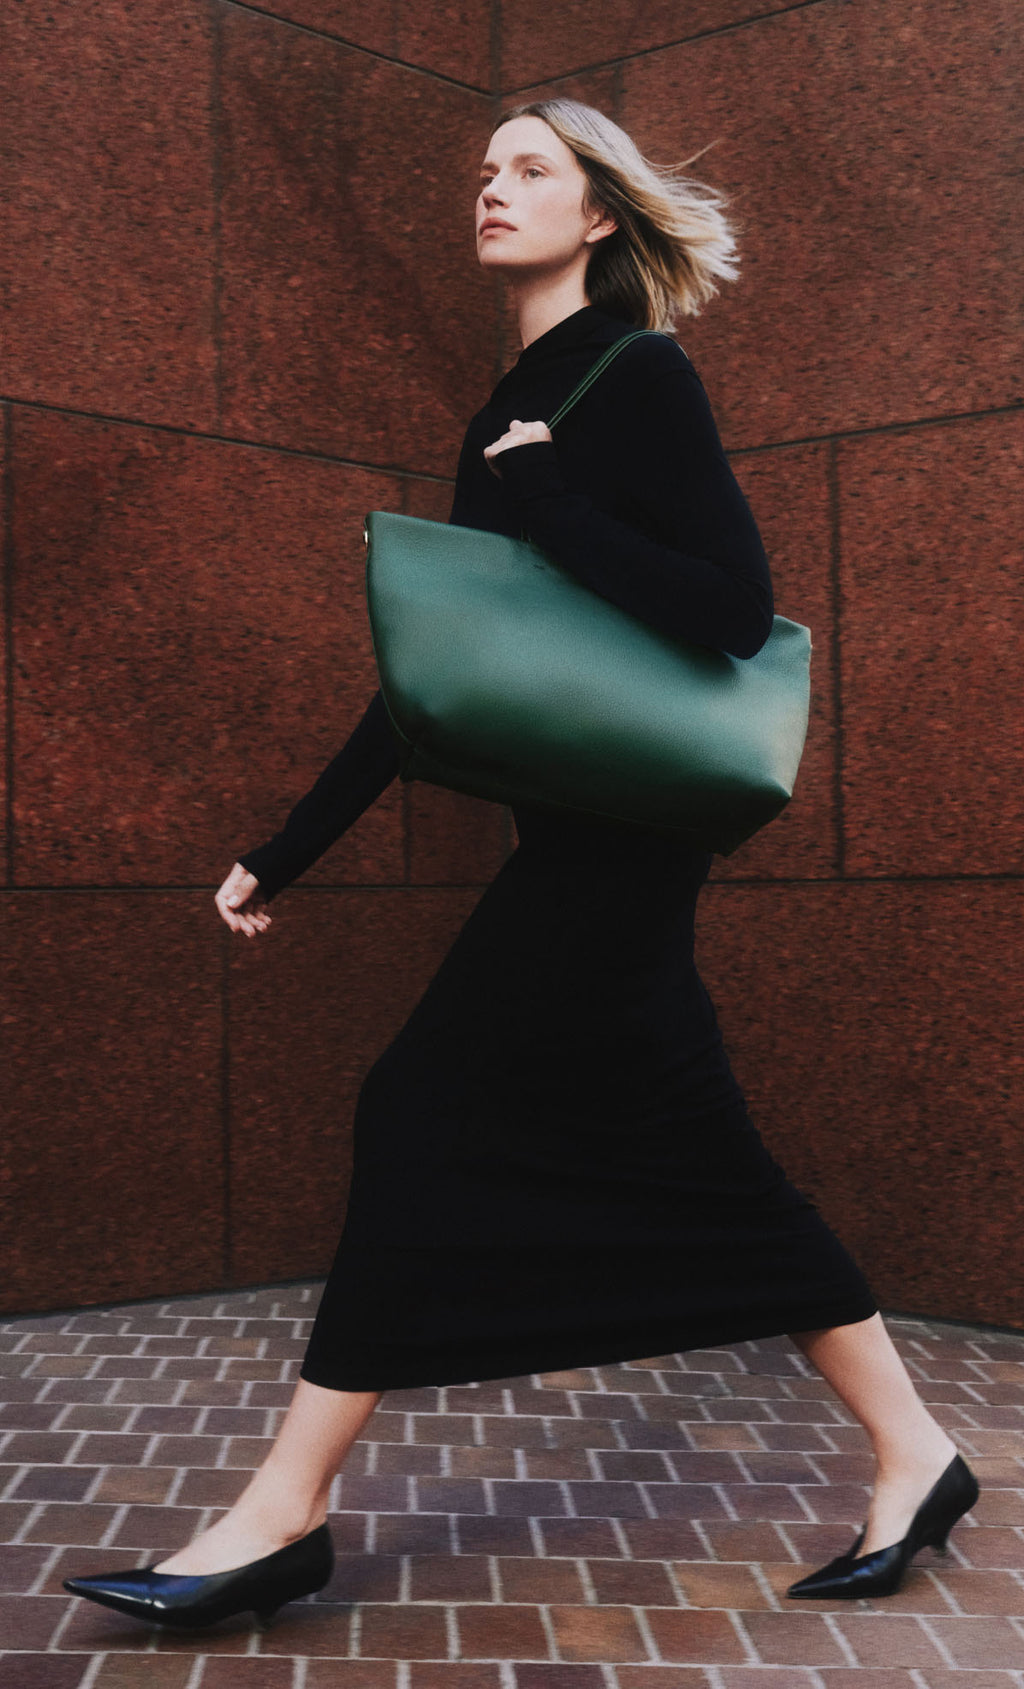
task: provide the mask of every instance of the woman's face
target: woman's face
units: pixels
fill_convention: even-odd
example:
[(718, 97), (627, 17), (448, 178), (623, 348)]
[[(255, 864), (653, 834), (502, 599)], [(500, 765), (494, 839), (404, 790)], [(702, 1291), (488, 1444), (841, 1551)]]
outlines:
[(481, 187), (476, 206), (476, 236), (479, 261), (485, 269), (516, 273), (556, 271), (576, 261), (584, 248), (614, 230), (614, 221), (602, 212), (583, 210), (587, 179), (570, 148), (536, 115), (515, 118), (499, 127), (492, 136), (481, 172)]

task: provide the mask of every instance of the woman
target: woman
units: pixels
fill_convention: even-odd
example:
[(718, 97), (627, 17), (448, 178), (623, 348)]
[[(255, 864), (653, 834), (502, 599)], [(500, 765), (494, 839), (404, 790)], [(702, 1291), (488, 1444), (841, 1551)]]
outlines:
[[(834, 1599), (892, 1592), (920, 1546), (939, 1543), (979, 1494), (973, 1476), (914, 1390), (860, 1272), (809, 1201), (787, 1181), (756, 1133), (724, 1054), (712, 1006), (693, 966), (693, 907), (710, 865), (708, 855), (644, 829), (524, 810), (515, 811), (519, 840), (408, 1022), (365, 1079), (355, 1119), (353, 1177), (345, 1226), (290, 1407), (270, 1454), (235, 1505), (199, 1538), (151, 1569), (69, 1581), (71, 1591), (166, 1624), (194, 1624), (249, 1609), (264, 1617), (285, 1601), (324, 1586), (332, 1566), (326, 1518), (330, 1482), (385, 1389), (526, 1374), (788, 1332), (868, 1431), (878, 1462), (867, 1522), (850, 1551), (788, 1592)], [(766, 641), (773, 617), (768, 563), (751, 513), (726, 460), (698, 372), (674, 339), (650, 335), (623, 350), (553, 438), (545, 423), (604, 349), (638, 326), (666, 329), (677, 312), (693, 314), (735, 272), (733, 236), (712, 190), (649, 166), (619, 127), (585, 105), (559, 99), (515, 108), (496, 127), (483, 168), (476, 215), (479, 262), (511, 286), (524, 351), (470, 425), (459, 461), (452, 522), (531, 538), (594, 591), (661, 631), (748, 658)], [(397, 752), (378, 693), (349, 742), (273, 839), (237, 862), (215, 899), (226, 924), (251, 938), (268, 927), (267, 902), (322, 854), (397, 775)]]

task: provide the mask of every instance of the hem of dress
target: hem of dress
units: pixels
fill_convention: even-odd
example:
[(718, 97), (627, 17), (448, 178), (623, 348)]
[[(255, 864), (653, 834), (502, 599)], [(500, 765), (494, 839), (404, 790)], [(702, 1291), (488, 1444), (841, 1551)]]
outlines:
[(881, 1311), (873, 1298), (859, 1298), (795, 1310), (781, 1317), (777, 1314), (681, 1329), (679, 1324), (662, 1321), (645, 1328), (634, 1323), (617, 1335), (610, 1333), (588, 1337), (578, 1333), (525, 1341), (519, 1348), (505, 1344), (489, 1353), (481, 1343), (433, 1344), (428, 1355), (415, 1345), (351, 1344), (344, 1359), (328, 1368), (304, 1358), (299, 1378), (318, 1387), (342, 1391), (367, 1392), (473, 1383), (626, 1362), (761, 1339), (863, 1322)]

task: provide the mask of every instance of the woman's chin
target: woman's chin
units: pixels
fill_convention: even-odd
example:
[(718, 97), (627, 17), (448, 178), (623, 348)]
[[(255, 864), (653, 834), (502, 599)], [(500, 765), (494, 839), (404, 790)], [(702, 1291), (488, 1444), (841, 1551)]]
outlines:
[(485, 244), (478, 249), (478, 259), (482, 269), (486, 271), (497, 273), (502, 273), (515, 270), (518, 266), (514, 262), (503, 256)]

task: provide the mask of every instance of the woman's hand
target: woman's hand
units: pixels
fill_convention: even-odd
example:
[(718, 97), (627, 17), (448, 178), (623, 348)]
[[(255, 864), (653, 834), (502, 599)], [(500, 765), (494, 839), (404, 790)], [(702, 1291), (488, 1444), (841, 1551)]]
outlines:
[(272, 917), (267, 912), (266, 901), (260, 891), (259, 882), (237, 862), (215, 896), (215, 902), (220, 915), (233, 931), (242, 932), (251, 937), (265, 930), (271, 923)]
[(483, 454), (491, 470), (500, 478), (500, 469), (495, 461), (501, 452), (521, 444), (536, 441), (550, 441), (552, 436), (546, 424), (540, 421), (524, 422), (514, 419), (510, 423), (508, 432), (485, 449)]

